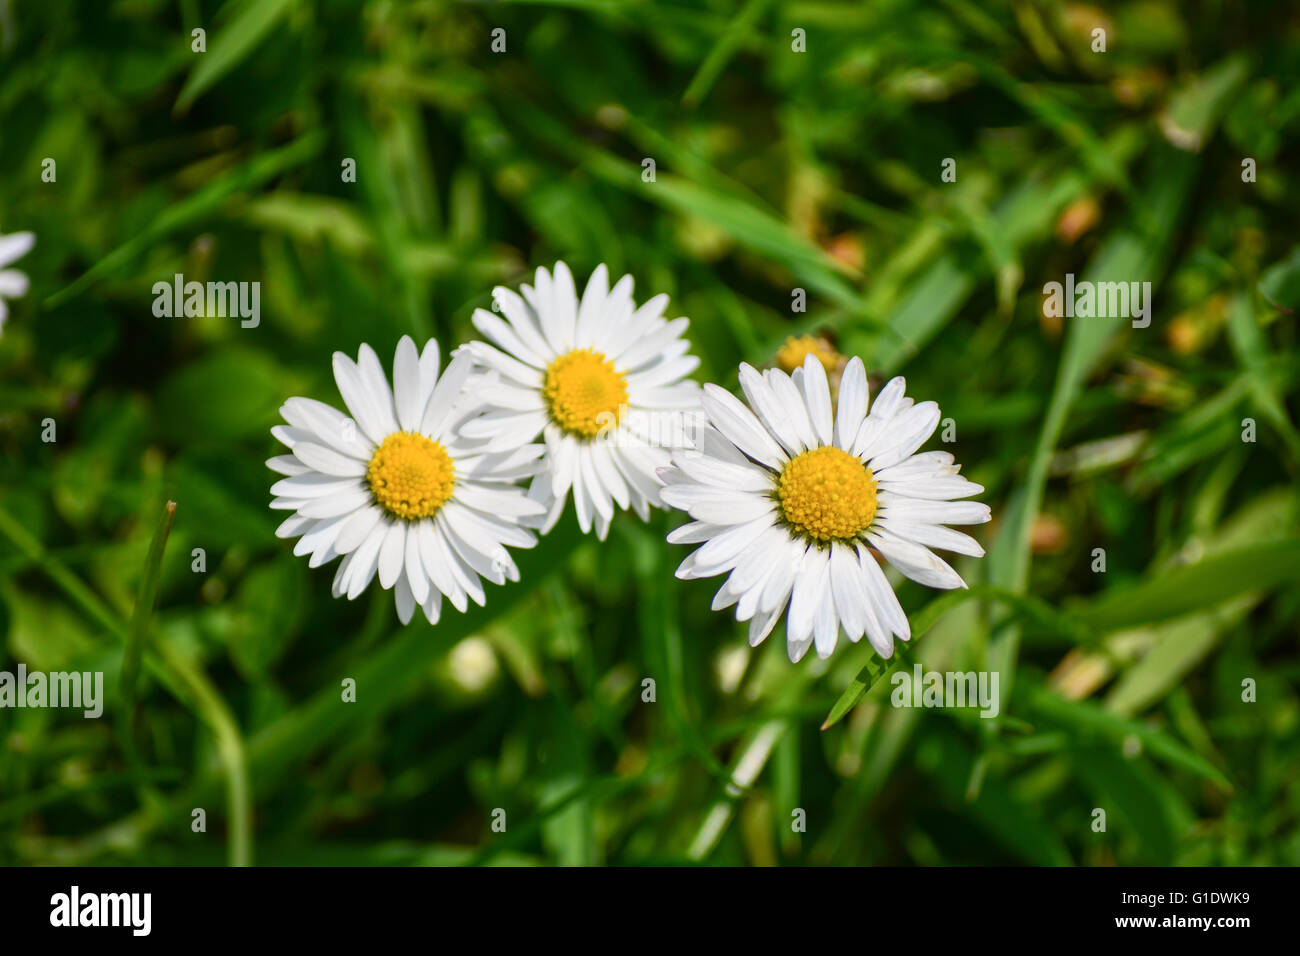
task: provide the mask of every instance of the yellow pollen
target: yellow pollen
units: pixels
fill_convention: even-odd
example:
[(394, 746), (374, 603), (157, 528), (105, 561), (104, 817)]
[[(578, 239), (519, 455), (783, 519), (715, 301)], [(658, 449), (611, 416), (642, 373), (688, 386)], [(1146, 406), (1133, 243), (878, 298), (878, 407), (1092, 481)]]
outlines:
[(628, 401), (627, 380), (601, 352), (585, 348), (571, 351), (554, 359), (546, 370), (543, 394), (553, 421), (567, 432), (585, 438), (594, 438), (603, 426), (617, 424)]
[(824, 446), (800, 454), (786, 464), (777, 480), (776, 496), (784, 518), (796, 532), (820, 544), (838, 540), (845, 541), (856, 539), (870, 526), (877, 508), (876, 483), (870, 469), (854, 456), (834, 446)]
[(377, 503), (392, 516), (408, 520), (416, 520), (432, 516), (451, 497), (455, 481), (455, 470), (453, 460), (442, 444), (422, 435), (402, 431), (390, 434), (375, 452), (367, 468), (367, 481)]
[(813, 353), (828, 372), (833, 372), (837, 367), (841, 355), (823, 339), (808, 335), (797, 337), (789, 337), (778, 350), (775, 357), (777, 365), (788, 374), (803, 366), (806, 356)]

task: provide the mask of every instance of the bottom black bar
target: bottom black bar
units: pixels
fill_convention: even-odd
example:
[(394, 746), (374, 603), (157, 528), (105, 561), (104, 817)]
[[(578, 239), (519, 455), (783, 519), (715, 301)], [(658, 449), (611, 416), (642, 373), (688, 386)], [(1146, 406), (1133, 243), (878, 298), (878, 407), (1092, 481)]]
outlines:
[(1229, 943), (1261, 929), (1279, 933), (1294, 919), (1294, 872), (1283, 869), (796, 869), (764, 872), (706, 869), (529, 870), (309, 869), (271, 867), (255, 869), (9, 869), (0, 874), (0, 903), (6, 943), (77, 935), (81, 942), (136, 939), (246, 941), (279, 926), (300, 943), (340, 944), (352, 939), (374, 941), (376, 930), (417, 932), (432, 943), (444, 932), (499, 938), (514, 929), (536, 938), (561, 926), (566, 941), (611, 941), (610, 933), (641, 925), (654, 934), (704, 931), (736, 941), (770, 933), (775, 926), (806, 923), (807, 932), (847, 932), (868, 945), (887, 939), (936, 941), (948, 932), (976, 932), (991, 940), (1052, 939), (1135, 938), (1183, 940), (1192, 935)]

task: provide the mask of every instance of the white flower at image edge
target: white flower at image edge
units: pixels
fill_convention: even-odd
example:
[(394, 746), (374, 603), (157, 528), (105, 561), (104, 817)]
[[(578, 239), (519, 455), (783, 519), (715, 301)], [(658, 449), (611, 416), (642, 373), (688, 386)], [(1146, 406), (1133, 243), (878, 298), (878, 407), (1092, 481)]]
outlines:
[(8, 235), (0, 235), (0, 332), (8, 316), (7, 300), (20, 298), (26, 294), (29, 288), (29, 282), (27, 276), (19, 270), (6, 268), (31, 251), (35, 243), (35, 235), (31, 232), (20, 232)]
[(940, 422), (937, 404), (906, 399), (904, 378), (893, 378), (868, 409), (868, 385), (862, 360), (854, 357), (845, 368), (835, 412), (823, 364), (811, 355), (793, 375), (741, 365), (739, 378), (749, 407), (717, 385), (706, 385), (702, 405), (711, 425), (696, 450), (675, 452), (672, 467), (664, 470), (663, 500), (695, 519), (668, 535), (672, 543), (703, 543), (679, 566), (677, 577), (687, 579), (729, 574), (713, 603), (715, 611), (736, 604), (736, 619), (749, 622), (749, 644), (760, 644), (788, 606), (787, 639), (790, 660), (798, 662), (812, 645), (823, 659), (833, 652), (841, 629), (855, 642), (865, 634), (882, 657), (892, 656), (894, 637), (910, 640), (909, 621), (868, 544), (908, 578), (938, 589), (965, 587), (961, 577), (930, 548), (980, 557), (985, 552), (974, 539), (945, 525), (979, 524), (991, 518), (987, 504), (958, 500), (984, 491), (982, 487), (959, 476), (952, 454), (940, 451), (916, 453)]
[(496, 376), (483, 376), (468, 351), (459, 350), (440, 377), (439, 347), (432, 339), (419, 354), (411, 337), (403, 337), (396, 348), (391, 390), (379, 360), (368, 345), (361, 346), (357, 363), (342, 353), (333, 354), (334, 377), (351, 417), (327, 404), (307, 398), (290, 398), (280, 410), (287, 423), (271, 431), (291, 452), (268, 460), (268, 466), (286, 477), (274, 484), (272, 508), (295, 512), (276, 530), (279, 537), (296, 537), (295, 554), (310, 555), (309, 566), (316, 567), (342, 556), (333, 584), (333, 595), (355, 600), (377, 574), (382, 588), (394, 590), (399, 619), (407, 624), (418, 604), (431, 624), (438, 621), (444, 596), (461, 612), (470, 599), (481, 606), (486, 601), (481, 577), (502, 584), (520, 575), (505, 546), (528, 548), (537, 543), (533, 533), (519, 525), (520, 518), (540, 516), (544, 509), (511, 482), (534, 475), (543, 446), (524, 444), (503, 452), (487, 452), (481, 443), (459, 439), (456, 429), (464, 417), (477, 411), (473, 393)]
[(663, 507), (657, 470), (669, 464), (670, 447), (683, 445), (670, 423), (699, 410), (699, 384), (685, 378), (700, 364), (683, 335), (690, 322), (685, 318), (663, 319), (668, 297), (660, 293), (638, 308), (633, 300), (633, 277), (625, 276), (610, 289), (605, 264), (595, 269), (580, 300), (569, 267), (559, 261), (552, 275), (539, 267), (534, 286), (522, 285), (521, 295), (500, 286), (492, 294), (504, 318), (479, 308), (473, 315), (474, 325), (493, 343), (475, 342), (469, 345), (480, 362), (500, 373), (500, 381), (484, 388), (485, 415), (464, 425), (465, 436), (486, 439), (491, 450), (504, 450), (542, 436), (546, 446), (545, 467), (532, 482), (529, 494), (547, 509), (539, 524), (544, 533), (554, 526), (571, 491), (579, 524), (585, 534), (594, 526), (599, 539), (605, 539), (615, 508), (635, 510), (645, 521), (651, 506)]

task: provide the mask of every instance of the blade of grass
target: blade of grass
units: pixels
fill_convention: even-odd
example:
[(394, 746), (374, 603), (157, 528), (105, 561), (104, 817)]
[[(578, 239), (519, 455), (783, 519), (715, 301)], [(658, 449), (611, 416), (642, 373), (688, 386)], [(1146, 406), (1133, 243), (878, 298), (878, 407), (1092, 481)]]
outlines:
[(325, 134), (318, 130), (306, 134), (287, 146), (258, 156), (242, 166), (225, 173), (209, 184), (170, 206), (156, 217), (149, 226), (102, 258), (76, 280), (48, 297), (44, 303), (45, 309), (53, 308), (82, 293), (96, 281), (132, 261), (156, 241), (176, 231), (193, 225), (219, 209), (226, 200), (237, 193), (257, 187), (314, 156), (325, 144)]
[(824, 731), (839, 722), (877, 682), (886, 677), (910, 656), (917, 641), (947, 613), (955, 607), (971, 599), (991, 599), (1007, 606), (1022, 619), (1043, 623), (1048, 629), (1081, 637), (1084, 631), (1068, 618), (1044, 602), (1003, 589), (982, 585), (971, 588), (954, 591), (937, 598), (914, 616), (911, 622), (912, 636), (908, 643), (895, 643), (896, 653), (887, 661), (873, 654), (834, 705), (820, 729)]
[(1233, 784), (1219, 769), (1198, 754), (1184, 746), (1162, 730), (1157, 729), (1142, 721), (1131, 720), (1108, 711), (1093, 703), (1070, 701), (1038, 685), (1028, 686), (1026, 693), (1030, 710), (1042, 718), (1084, 734), (1099, 734), (1119, 743), (1129, 736), (1135, 737), (1153, 754), (1161, 757), (1173, 765), (1211, 781), (1226, 790), (1233, 790)]
[(210, 50), (200, 56), (179, 94), (174, 109), (177, 114), (185, 113), (198, 97), (240, 64), (267, 35), (293, 4), (294, 0), (246, 0), (222, 8), (221, 15), (231, 11), (227, 22), (212, 39)]
[[(1023, 592), (1028, 581), (1030, 530), (1044, 497), (1049, 465), (1070, 411), (1082, 391), (1085, 380), (1128, 319), (1118, 318), (1090, 318), (1071, 321), (1051, 399), (1025, 479), (1002, 514), (1002, 528), (989, 551), (988, 566), (991, 583), (1014, 592)], [(1151, 209), (1162, 230), (1152, 237), (1134, 225), (1112, 237), (1090, 265), (1083, 278), (1095, 281), (1137, 280), (1154, 281), (1174, 239), (1196, 167), (1193, 156), (1166, 148), (1158, 165), (1160, 172), (1151, 187)], [(1001, 674), (1001, 693), (1010, 698), (1019, 648), (1019, 629), (1013, 625), (1002, 629), (991, 643), (989, 666)]]
[(176, 502), (168, 500), (165, 505), (152, 539), (140, 583), (127, 641), (124, 649), (120, 685), (125, 710), (128, 714), (134, 701), (140, 667), (148, 637), (151, 620), (156, 603), (161, 576), (162, 558), (175, 516)]
[(1099, 631), (1119, 630), (1171, 619), (1215, 606), (1242, 594), (1273, 589), (1289, 582), (1300, 581), (1300, 539), (1293, 538), (1239, 549), (1214, 556), (1193, 564), (1179, 566), (1136, 586), (1107, 592), (1095, 601), (1074, 609), (1071, 614), (1082, 623)]
[(772, 0), (749, 0), (720, 35), (696, 72), (682, 97), (682, 103), (689, 108), (694, 108), (702, 102), (714, 82), (735, 53), (749, 38), (755, 26), (771, 4)]
[[(243, 741), (238, 725), (220, 693), (201, 670), (167, 643), (158, 643), (145, 650), (145, 665), (180, 702), (194, 711), (216, 737), (226, 789), (229, 820), (228, 851), (230, 865), (250, 865), (252, 860), (251, 803)], [(129, 640), (129, 627), (100, 598), (61, 562), (49, 554), (38, 540), (0, 505), (0, 531), (31, 559), (92, 620), (118, 641), (125, 643)]]

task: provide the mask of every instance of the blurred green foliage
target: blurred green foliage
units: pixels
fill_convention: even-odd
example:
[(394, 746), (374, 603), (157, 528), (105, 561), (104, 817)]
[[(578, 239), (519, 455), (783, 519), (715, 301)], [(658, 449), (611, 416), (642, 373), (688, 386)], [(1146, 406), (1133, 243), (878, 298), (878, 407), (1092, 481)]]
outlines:
[[(33, 279), (0, 338), (0, 668), (104, 670), (108, 710), (99, 722), (60, 710), (0, 710), (0, 863), (339, 863), (1300, 864), (1300, 522), (1297, 517), (1300, 260), (1300, 10), (1286, 2), (1135, 0), (1098, 7), (1041, 0), (839, 2), (548, 0), (489, 4), (383, 0), (88, 0), (0, 5), (0, 230), (35, 229), (39, 245), (20, 265)], [(953, 599), (898, 581), (917, 633), (905, 666), (999, 670), (1005, 700), (1000, 717), (891, 707), (883, 680), (828, 731), (821, 722), (871, 655), (865, 644), (791, 666), (780, 629), (756, 652), (710, 599), (719, 582), (676, 582), (671, 573), (686, 551), (663, 542), (676, 518), (618, 519), (606, 545), (580, 539), (571, 516), (521, 563), (523, 583), (489, 592), (488, 608), (399, 628), (389, 595), (374, 588), (353, 604), (329, 597), (330, 569), (311, 571), (275, 536), (265, 465), (280, 402), (298, 393), (336, 402), (329, 355), (369, 342), (387, 356), (403, 332), (458, 344), (492, 289), (562, 257), (582, 276), (601, 261), (690, 317), (702, 377), (734, 388), (737, 361), (767, 362), (787, 335), (819, 332), (941, 406), (957, 425), (956, 454), (994, 509), (985, 558), (958, 563), (973, 591)], [(1154, 321), (1044, 319), (1040, 288), (1065, 275), (1154, 283)], [(173, 276), (262, 283), (262, 321), (155, 318), (150, 287)], [(140, 582), (165, 499), (179, 503), (158, 581)], [(129, 711), (117, 691), (128, 637), (145, 663)], [(136, 597), (157, 584), (157, 613), (131, 638)], [(792, 289), (807, 290), (809, 311), (792, 313)], [(191, 831), (194, 807), (206, 808), (208, 833)], [(343, 679), (357, 680), (357, 702), (340, 702)]]

